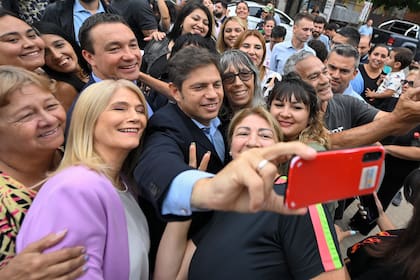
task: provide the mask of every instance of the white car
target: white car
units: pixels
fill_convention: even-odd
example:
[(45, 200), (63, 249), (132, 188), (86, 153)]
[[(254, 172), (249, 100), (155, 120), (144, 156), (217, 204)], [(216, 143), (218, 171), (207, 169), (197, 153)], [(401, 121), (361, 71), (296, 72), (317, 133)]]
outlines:
[[(262, 11), (265, 6), (257, 3), (256, 2), (246, 1), (249, 7), (248, 25), (249, 29), (255, 29), (257, 25), (261, 20), (260, 16)], [(292, 35), (292, 27), (294, 23), (293, 19), (279, 9), (275, 9), (276, 17), (279, 17), (281, 21), (281, 25), (286, 28), (287, 33), (286, 34), (286, 40), (291, 39)], [(228, 12), (229, 10), (228, 16), (236, 16), (235, 8), (236, 10), (236, 3), (230, 3), (228, 6)]]

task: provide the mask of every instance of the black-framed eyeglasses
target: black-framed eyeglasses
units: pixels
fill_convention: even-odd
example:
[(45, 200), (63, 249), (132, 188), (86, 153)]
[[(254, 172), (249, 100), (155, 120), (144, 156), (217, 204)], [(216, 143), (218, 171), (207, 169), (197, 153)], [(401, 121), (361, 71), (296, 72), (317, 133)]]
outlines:
[(248, 71), (243, 71), (243, 70), (236, 73), (237, 74), (231, 72), (223, 74), (222, 77), (222, 82), (225, 84), (231, 84), (235, 82), (236, 76), (238, 76), (239, 77), (241, 81), (247, 81), (251, 79), (253, 77), (254, 73), (254, 72), (250, 70)]
[(414, 81), (402, 80), (401, 81), (402, 86), (403, 85), (408, 84), (409, 87), (414, 87)]

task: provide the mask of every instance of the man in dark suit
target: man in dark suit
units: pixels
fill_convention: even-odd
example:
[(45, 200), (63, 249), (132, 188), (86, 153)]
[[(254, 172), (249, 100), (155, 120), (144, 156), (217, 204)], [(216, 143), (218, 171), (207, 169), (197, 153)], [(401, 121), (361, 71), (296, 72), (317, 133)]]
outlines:
[[(225, 143), (222, 134), (218, 128), (220, 121), (217, 117), (223, 98), (223, 89), (218, 56), (200, 48), (190, 47), (180, 51), (169, 61), (170, 89), (176, 104), (170, 103), (158, 110), (150, 119), (145, 137), (144, 147), (134, 173), (141, 195), (153, 204), (153, 209), (147, 209), (148, 213), (153, 212), (159, 216), (165, 216), (165, 218), (181, 220), (191, 216), (190, 200), (193, 186), (198, 179), (210, 177), (209, 173), (196, 170), (189, 166), (189, 149), (191, 144), (195, 142), (197, 159), (199, 163), (207, 152), (211, 152), (207, 172), (216, 173), (224, 167), (226, 160)], [(165, 222), (159, 222), (156, 218), (149, 225), (151, 233), (151, 257), (153, 258), (165, 226)], [(195, 214), (190, 230), (191, 235), (202, 227), (210, 218), (211, 212)]]
[(213, 14), (215, 19), (216, 27), (216, 36), (218, 35), (221, 25), (226, 21), (228, 14), (227, 8), (228, 8), (227, 2), (223, 0), (217, 0), (215, 1), (214, 2), (214, 9)]
[[(89, 80), (85, 87), (105, 79), (126, 79), (135, 82), (139, 76), (142, 57), (135, 35), (123, 18), (116, 14), (104, 13), (100, 13), (92, 16), (85, 20), (80, 30), (79, 37), (83, 56), (92, 69)], [(69, 127), (72, 112), (78, 96), (73, 103), (67, 114), (67, 128)], [(148, 105), (148, 114), (149, 118), (153, 114), (153, 110)]]
[(92, 68), (92, 80), (96, 82), (106, 79), (125, 79), (134, 81), (138, 79), (142, 57), (137, 40), (133, 32), (125, 21), (121, 16), (113, 14), (96, 14), (86, 20), (80, 29), (79, 37), (82, 50), (82, 55)]
[(189, 166), (189, 148), (191, 143), (195, 143), (197, 152), (197, 162), (201, 160), (205, 153), (211, 152), (207, 172), (216, 173), (225, 165), (227, 154), (222, 134), (218, 128), (220, 121), (217, 116), (223, 100), (223, 89), (220, 69), (217, 55), (211, 54), (206, 50), (191, 47), (183, 49), (172, 58), (169, 63), (170, 89), (177, 104), (170, 103), (156, 112), (150, 120), (145, 137), (144, 148), (134, 173), (138, 185), (144, 188), (142, 194), (147, 196), (163, 216), (172, 215), (187, 216), (191, 215), (190, 199), (191, 191), (196, 181), (209, 175), (205, 172), (195, 170)]

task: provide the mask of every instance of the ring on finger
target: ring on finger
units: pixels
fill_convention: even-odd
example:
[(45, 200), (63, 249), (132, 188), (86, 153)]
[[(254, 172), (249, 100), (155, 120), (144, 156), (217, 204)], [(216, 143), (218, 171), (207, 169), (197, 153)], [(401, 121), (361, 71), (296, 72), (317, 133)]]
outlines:
[(265, 159), (262, 160), (258, 163), (257, 168), (258, 171), (263, 169), (268, 163), (269, 161)]

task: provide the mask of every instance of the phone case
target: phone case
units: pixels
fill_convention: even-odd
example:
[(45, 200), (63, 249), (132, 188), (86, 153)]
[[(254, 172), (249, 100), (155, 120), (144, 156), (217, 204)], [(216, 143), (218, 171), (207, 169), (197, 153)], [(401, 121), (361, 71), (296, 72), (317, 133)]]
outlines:
[(366, 147), (319, 152), (314, 160), (304, 160), (297, 156), (292, 159), (290, 164), (285, 199), (286, 206), (292, 209), (299, 208), (318, 203), (322, 203), (360, 195), (371, 194), (379, 185), (381, 170), (385, 154), (383, 146), (370, 146)]

